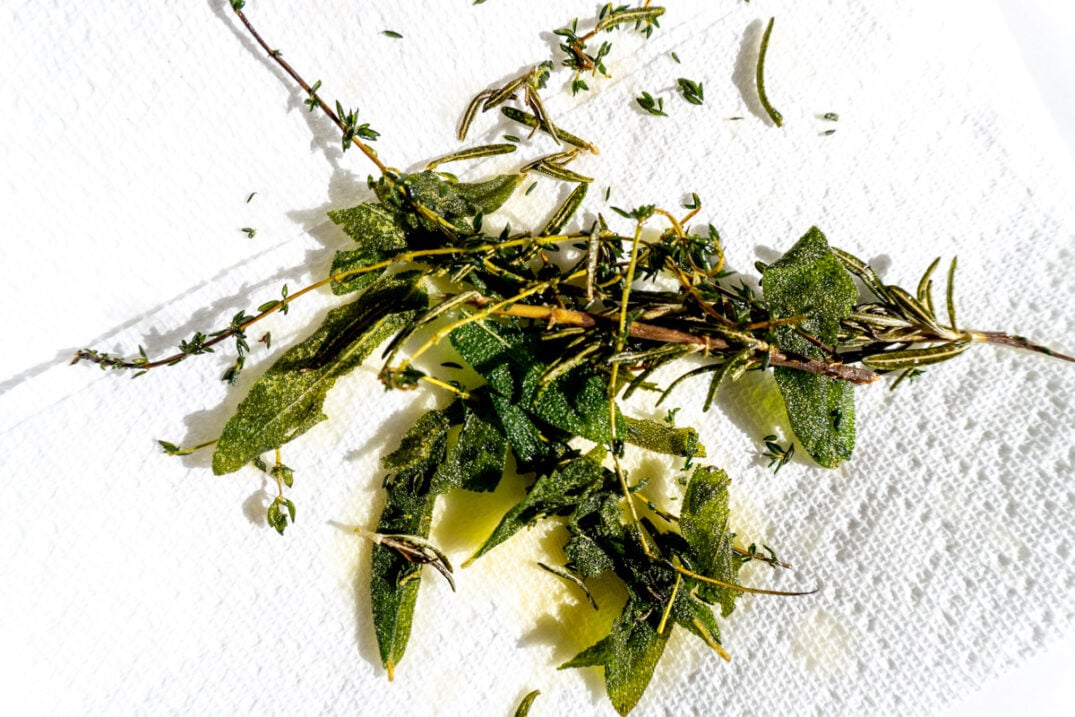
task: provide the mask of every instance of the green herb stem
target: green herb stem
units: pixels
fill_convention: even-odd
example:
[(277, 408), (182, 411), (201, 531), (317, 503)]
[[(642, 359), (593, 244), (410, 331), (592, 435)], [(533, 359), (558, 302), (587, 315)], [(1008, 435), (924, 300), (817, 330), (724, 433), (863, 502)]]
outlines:
[(756, 72), (756, 81), (760, 102), (770, 118), (777, 127), (782, 127), (783, 118), (780, 112), (773, 107), (766, 94), (764, 72), (767, 52), (775, 18), (771, 18), (765, 30), (761, 41)]

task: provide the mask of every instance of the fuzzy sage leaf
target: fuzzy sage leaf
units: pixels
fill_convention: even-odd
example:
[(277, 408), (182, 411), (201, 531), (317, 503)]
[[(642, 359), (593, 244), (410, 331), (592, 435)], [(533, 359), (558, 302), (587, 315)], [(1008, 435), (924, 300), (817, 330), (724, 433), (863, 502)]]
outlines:
[[(842, 320), (849, 316), (857, 296), (855, 287), (839, 259), (829, 249), (827, 241), (821, 231), (814, 226), (779, 260), (766, 268), (763, 274), (763, 297), (776, 318), (802, 318), (795, 326), (779, 326), (775, 328), (777, 345), (786, 351), (810, 358), (825, 358), (825, 352), (810, 339), (829, 346), (835, 345)], [(850, 383), (815, 374), (775, 366), (774, 374), (784, 400), (792, 429), (808, 453), (822, 466), (834, 467), (851, 456), (855, 437), (853, 388)]]
[[(384, 278), (350, 304), (331, 311), (320, 328), (305, 341), (288, 350), (253, 386), (223, 430), (213, 456), (213, 471), (217, 474), (230, 473), (244, 466), (260, 454), (283, 445), (326, 418), (321, 409), (326, 395), (338, 379), (360, 365), (378, 345), (406, 326), (426, 303), (426, 295), (416, 287), (420, 274), (415, 271)], [(384, 307), (393, 307), (393, 312), (387, 314)]]

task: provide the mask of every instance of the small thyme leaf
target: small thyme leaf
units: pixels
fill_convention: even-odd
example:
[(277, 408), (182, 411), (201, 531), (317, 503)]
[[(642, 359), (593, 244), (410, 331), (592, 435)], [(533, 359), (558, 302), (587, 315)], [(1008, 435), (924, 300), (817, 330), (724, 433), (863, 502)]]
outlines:
[(677, 81), (681, 94), (687, 102), (697, 105), (702, 105), (704, 101), (704, 95), (702, 83), (697, 83), (686, 78), (678, 78)]
[(644, 91), (641, 96), (636, 98), (637, 104), (644, 110), (650, 114), (656, 116), (668, 116), (663, 110), (663, 98), (655, 98), (648, 92)]
[(775, 476), (783, 466), (790, 461), (794, 454), (794, 445), (790, 444), (786, 449), (777, 442), (777, 436), (773, 435), (768, 435), (763, 439), (766, 449), (762, 454), (764, 457), (769, 459), (768, 467), (772, 468)]
[(243, 232), (247, 235), (248, 238), (253, 238), (256, 236), (257, 230), (251, 227), (242, 227), (241, 230)]
[(385, 30), (380, 33), (390, 38), (399, 39), (403, 38), (403, 35), (398, 32), (391, 30)]

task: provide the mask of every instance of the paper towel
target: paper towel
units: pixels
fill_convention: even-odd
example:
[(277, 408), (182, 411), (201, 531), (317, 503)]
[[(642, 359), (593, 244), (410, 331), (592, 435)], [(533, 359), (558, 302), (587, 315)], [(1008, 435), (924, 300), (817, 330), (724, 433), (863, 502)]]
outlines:
[[(342, 237), (323, 213), (364, 200), (368, 166), (356, 152), (340, 153), (337, 130), (302, 106), (303, 95), (246, 38), (222, 1), (141, 8), (25, 3), (0, 8), (0, 52), (16, 83), (3, 99), (7, 291), (0, 413), (8, 511), (0, 526), (3, 642), (12, 705), (37, 713), (169, 713), (508, 714), (527, 690), (542, 689), (532, 714), (611, 714), (598, 670), (556, 672), (554, 667), (601, 636), (614, 614), (598, 613), (532, 563), (563, 540), (552, 528), (528, 531), (458, 574), (459, 593), (429, 578), (419, 599), (412, 642), (392, 684), (379, 667), (365, 590), (369, 548), (337, 525), (372, 524), (381, 505), (379, 458), (437, 394), (384, 394), (370, 367), (341, 382), (325, 407), (333, 418), (287, 448), (299, 520), (282, 539), (263, 524), (270, 488), (255, 470), (214, 478), (204, 456), (166, 459), (154, 439), (191, 443), (214, 437), (259, 369), (233, 391), (216, 381), (228, 358), (215, 355), (133, 381), (62, 363), (79, 346), (154, 353), (323, 274)], [(694, 191), (704, 200), (701, 218), (720, 229), (731, 267), (742, 270), (787, 248), (814, 223), (837, 245), (874, 262), (888, 281), (912, 286), (933, 256), (960, 256), (956, 296), (963, 326), (1011, 331), (1073, 349), (1075, 326), (1070, 168), (992, 4), (902, 2), (869, 5), (847, 2), (674, 2), (650, 41), (612, 34), (611, 79), (590, 81), (592, 94), (547, 93), (549, 110), (562, 126), (596, 140), (602, 152), (576, 166), (598, 180), (584, 211), (589, 218), (609, 204), (677, 206)], [(730, 665), (693, 639), (675, 636), (636, 715), (934, 713), (1072, 629), (1073, 612), (1072, 368), (1040, 356), (979, 347), (892, 393), (879, 385), (860, 391), (857, 456), (834, 472), (797, 459), (774, 477), (759, 457), (761, 435), (787, 430), (766, 380), (751, 377), (731, 387), (704, 417), (689, 390), (677, 396), (681, 421), (699, 424), (710, 458), (733, 476), (733, 525), (746, 540), (774, 545), (797, 569), (788, 575), (754, 567), (743, 580), (775, 589), (822, 588), (806, 599), (746, 596), (723, 628)], [(547, 57), (557, 40), (549, 31), (593, 10), (571, 2), (497, 2), (485, 3), (319, 3), (315, 11), (281, 2), (248, 3), (250, 19), (299, 71), (383, 133), (376, 145), (385, 161), (408, 171), (455, 147), (455, 125), (470, 96)], [(436, 537), (458, 563), (494, 524), (513, 496), (448, 498)], [(314, 324), (334, 301), (321, 295), (268, 322), (274, 349), (253, 351), (261, 367)], [(787, 120), (780, 130), (759, 115), (750, 87), (758, 33), (771, 15), (777, 18), (767, 64), (768, 94)], [(542, 221), (560, 196), (549, 181), (503, 212), (516, 227)], [(489, 114), (478, 117), (470, 140), (485, 143), (519, 131)], [(687, 105), (673, 91), (678, 76), (704, 82), (705, 105)], [(644, 90), (664, 97), (668, 118), (646, 116), (633, 101)], [(476, 163), (467, 178), (516, 165), (515, 157)], [(554, 149), (541, 137), (526, 157)]]

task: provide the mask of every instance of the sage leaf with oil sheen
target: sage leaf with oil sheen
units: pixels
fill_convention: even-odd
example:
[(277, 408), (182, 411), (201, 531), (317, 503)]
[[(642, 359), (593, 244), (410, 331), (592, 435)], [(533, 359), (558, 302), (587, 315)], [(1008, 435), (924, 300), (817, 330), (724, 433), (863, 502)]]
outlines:
[[(445, 456), (450, 423), (444, 411), (430, 411), (423, 415), (404, 435), (399, 448), (382, 460), (386, 469), (397, 471), (385, 480), (387, 499), (377, 526), (377, 533), (414, 535), (424, 538), (429, 535), (436, 495), (429, 490), (430, 479)], [(370, 593), (373, 619), (382, 663), (391, 676), (403, 655), (410, 636), (422, 565), (410, 562), (398, 552), (381, 544), (374, 544), (372, 551)]]
[(650, 681), (667, 642), (668, 635), (659, 633), (653, 623), (654, 619), (652, 607), (631, 596), (613, 625), (609, 635), (562, 665), (560, 669), (593, 666), (603, 667), (607, 692), (613, 706), (620, 715), (626, 715), (639, 701)]
[[(351, 208), (327, 212), (329, 217), (335, 223), (357, 244), (357, 248), (337, 251), (330, 270), (332, 276), (381, 262), (408, 247), (404, 228), (395, 212), (377, 202), (367, 202)], [(374, 282), (383, 272), (372, 271), (347, 277), (341, 281), (335, 281), (330, 285), (334, 294), (341, 295), (365, 288)]]
[[(690, 557), (695, 570), (706, 576), (730, 583), (736, 583), (736, 578), (741, 562), (732, 552), (733, 534), (728, 531), (728, 487), (731, 481), (723, 470), (705, 466), (697, 468), (693, 473), (684, 496), (679, 525), (681, 534), (690, 546)], [(739, 592), (721, 586), (699, 582), (696, 593), (707, 602), (720, 604), (724, 616), (730, 615)]]
[[(849, 316), (857, 296), (855, 286), (839, 259), (832, 253), (822, 232), (814, 226), (780, 259), (767, 267), (763, 273), (763, 296), (774, 318), (804, 317), (795, 327), (779, 326), (774, 329), (777, 345), (785, 351), (812, 358), (825, 358), (825, 351), (795, 331), (808, 334), (828, 346), (836, 345), (841, 321)], [(855, 438), (853, 386), (848, 382), (776, 366), (774, 374), (784, 400), (792, 430), (810, 455), (822, 466), (835, 467), (851, 456)]]
[[(219, 475), (236, 471), (264, 452), (277, 448), (308, 430), (327, 417), (321, 412), (325, 397), (338, 378), (358, 367), (378, 345), (407, 326), (427, 303), (426, 294), (415, 287), (421, 276), (418, 272), (406, 272), (382, 279), (351, 303), (330, 311), (320, 328), (306, 340), (286, 351), (252, 387), (222, 431), (213, 456), (213, 472)], [(392, 307), (393, 313), (386, 313), (386, 307)]]
[(497, 487), (505, 469), (508, 450), (508, 441), (499, 419), (482, 398), (481, 393), (476, 391), (479, 400), (471, 402), (458, 402), (463, 414), (461, 427), (458, 436), (447, 452), (446, 457), (436, 470), (431, 483), (431, 491), (440, 494), (456, 487), (472, 491), (493, 491)]
[(409, 175), (404, 181), (407, 191), (413, 200), (451, 221), (459, 218), (472, 217), (478, 214), (489, 214), (497, 210), (511, 195), (521, 182), (523, 175), (519, 174), (498, 175), (486, 181), (477, 183), (462, 183), (451, 181), (432, 171)]
[[(605, 378), (584, 364), (548, 383), (541, 383), (547, 367), (556, 358), (541, 356), (540, 340), (517, 329), (491, 322), (479, 324), (468, 324), (453, 331), (450, 338), (453, 346), (468, 363), (485, 379), (493, 391), (517, 406), (529, 416), (562, 431), (604, 444), (611, 440), (607, 384)], [(617, 415), (618, 428), (625, 432), (622, 416)], [(494, 404), (501, 408), (502, 401)]]
[(654, 420), (625, 417), (626, 431), (624, 439), (629, 443), (651, 452), (688, 458), (697, 457), (705, 457), (706, 453), (704, 446), (700, 444), (697, 430), (692, 427), (674, 427)]
[(605, 471), (599, 464), (605, 453), (604, 449), (597, 449), (589, 455), (574, 459), (546, 475), (540, 476), (530, 488), (526, 496), (506, 513), (492, 533), (470, 560), (476, 559), (507, 539), (522, 528), (546, 517), (570, 513), (586, 493), (604, 483)]

